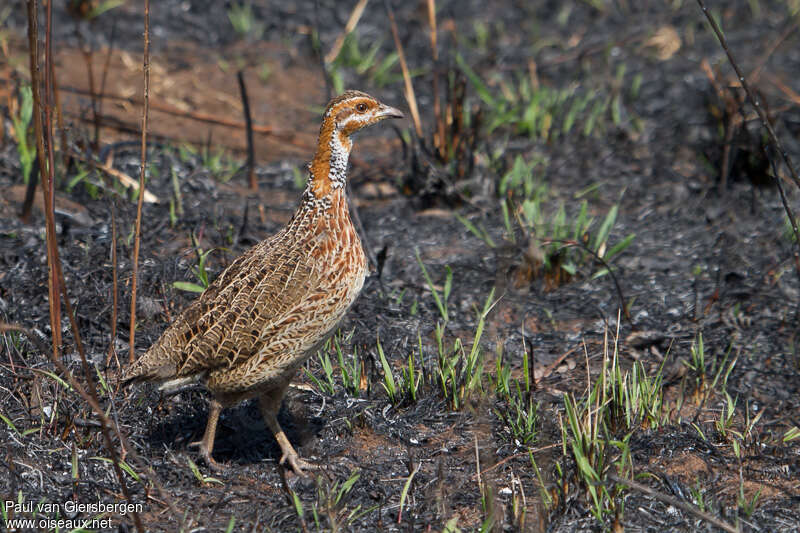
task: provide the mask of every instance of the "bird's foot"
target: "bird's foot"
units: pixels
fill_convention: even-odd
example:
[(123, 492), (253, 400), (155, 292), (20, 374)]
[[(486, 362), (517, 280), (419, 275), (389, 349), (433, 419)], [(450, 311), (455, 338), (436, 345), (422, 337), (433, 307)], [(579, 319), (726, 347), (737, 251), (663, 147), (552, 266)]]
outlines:
[(227, 468), (227, 467), (215, 461), (211, 455), (210, 451), (203, 441), (195, 441), (187, 445), (190, 447), (194, 447), (198, 448), (199, 455), (203, 459), (207, 466), (216, 472), (224, 472)]
[(307, 462), (303, 459), (295, 452), (293, 453), (283, 453), (283, 454), (279, 462), (280, 465), (288, 464), (297, 475), (304, 476), (305, 474), (304, 470), (315, 470), (320, 468), (320, 466), (316, 464)]

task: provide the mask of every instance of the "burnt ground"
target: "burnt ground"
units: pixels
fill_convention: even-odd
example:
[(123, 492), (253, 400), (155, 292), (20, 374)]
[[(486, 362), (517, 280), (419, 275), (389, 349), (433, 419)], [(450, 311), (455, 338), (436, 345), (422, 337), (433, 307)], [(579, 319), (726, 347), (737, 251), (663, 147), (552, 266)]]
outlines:
[[(462, 159), (473, 164), (468, 178), (437, 162), (423, 178), (412, 157), (410, 122), (360, 134), (351, 164), (351, 194), (379, 267), (340, 327), (344, 361), (362, 361), (365, 376), (347, 391), (333, 349), (333, 387), (327, 390), (308, 376), (326, 382), (319, 357), (312, 357), (288, 394), (280, 420), (303, 455), (325, 466), (319, 474), (300, 479), (277, 468), (279, 450), (251, 402), (222, 414), (214, 456), (230, 468), (219, 474), (208, 469), (187, 444), (202, 437), (208, 394), (197, 388), (164, 397), (152, 384), (119, 390), (113, 385), (128, 356), (132, 234), (136, 208), (124, 189), (91, 172), (80, 179), (76, 163), (58, 180), (57, 230), (65, 279), (88, 358), (109, 388), (101, 387), (101, 402), (137, 451), (124, 478), (132, 501), (143, 504), (142, 523), (151, 531), (444, 530), (574, 531), (578, 530), (685, 531), (717, 529), (678, 500), (747, 531), (790, 531), (800, 529), (800, 439), (790, 439), (800, 420), (798, 365), (798, 270), (783, 208), (761, 148), (765, 139), (750, 107), (726, 114), (725, 99), (741, 96), (722, 51), (694, 2), (507, 2), (438, 2), (440, 70), (455, 78), (461, 58), (487, 84), (467, 83), (467, 106), (484, 114), (476, 142)], [(152, 6), (152, 82), (148, 189), (159, 202), (144, 204), (135, 349), (141, 355), (194, 295), (174, 288), (174, 281), (196, 282), (197, 247), (209, 251), (207, 270), (211, 279), (244, 250), (288, 221), (300, 195), (303, 163), (310, 158), (326, 91), (311, 35), (317, 27), (324, 54), (342, 31), (351, 7), (331, 2), (253, 3), (250, 34), (237, 33), (228, 19), (233, 3), (165, 1)], [(4, 500), (95, 503), (124, 501), (95, 414), (75, 392), (63, 385), (53, 364), (22, 334), (0, 336), (0, 484)], [(82, 46), (91, 45), (96, 79), (110, 59), (102, 112), (99, 140), (115, 169), (137, 179), (142, 12), (124, 5), (85, 23), (55, 9), (56, 70), (70, 147), (85, 154), (95, 131)], [(39, 208), (28, 225), (18, 218), (24, 188), (12, 125), (17, 87), (28, 78), (24, 11), (17, 1), (0, 28), (0, 90), (4, 115), (0, 165), (0, 321), (28, 326), (44, 341), (50, 340), (44, 219)], [(505, 242), (499, 185), (518, 157), (539, 164), (530, 172), (543, 188), (548, 219), (562, 201), (572, 221), (583, 199), (598, 221), (616, 204), (620, 210), (608, 246), (634, 233), (632, 244), (610, 260), (631, 318), (617, 323), (621, 301), (610, 276), (592, 277), (601, 266), (587, 259), (572, 276), (537, 275), (526, 260), (538, 247)], [(791, 156), (800, 161), (800, 52), (796, 2), (759, 0), (711, 6), (745, 71), (750, 73)], [(561, 449), (568, 398), (582, 398), (601, 379), (604, 355), (616, 346), (623, 370), (639, 361), (650, 376), (663, 375), (664, 404), (657, 423), (638, 420), (628, 427), (603, 420), (601, 481), (584, 483), (569, 444)], [(376, 43), (374, 62), (340, 61), (333, 77), (403, 108), (402, 78), (396, 62), (381, 74), (379, 64), (395, 51), (383, 5), (369, 3), (355, 31), (363, 54)], [(480, 341), (483, 374), (477, 387), (444, 394), (436, 376), (439, 363), (435, 330), (442, 317), (416, 256), (417, 251), (440, 294), (452, 269), (445, 340), (472, 348), (480, 310), (493, 289), (498, 301), (486, 318)], [(574, 99), (576, 94), (593, 96), (570, 130), (557, 106), (548, 133), (526, 131), (491, 108), (503, 99), (511, 109), (523, 82)], [(408, 3), (396, 12), (428, 138), (433, 127), (432, 68), (424, 4)], [(513, 433), (511, 396), (496, 393), (497, 359), (523, 384), (523, 358), (532, 347), (539, 405), (535, 431)], [(258, 193), (249, 191), (243, 171), (244, 130), (203, 121), (208, 115), (242, 122), (235, 72), (243, 69), (256, 124), (273, 129), (256, 131)], [(385, 390), (378, 339), (399, 383), (410, 353), (422, 370), (416, 401), (391, 402)], [(119, 299), (114, 356), (107, 364), (112, 320), (111, 206), (118, 226)], [(65, 315), (63, 357), (74, 374), (84, 379)], [(605, 485), (611, 495), (597, 518), (588, 488)], [(777, 165), (791, 206), (800, 207), (788, 170)], [(653, 492), (616, 485), (607, 474), (634, 478)], [(456, 215), (489, 233), (495, 249), (469, 231)], [(111, 513), (113, 529), (133, 530), (131, 516)], [(692, 369), (692, 350), (702, 333), (705, 362)], [(729, 165), (724, 165), (726, 126), (731, 130)], [(518, 188), (510, 196), (518, 203), (531, 193)], [(592, 119), (596, 102), (611, 102)]]

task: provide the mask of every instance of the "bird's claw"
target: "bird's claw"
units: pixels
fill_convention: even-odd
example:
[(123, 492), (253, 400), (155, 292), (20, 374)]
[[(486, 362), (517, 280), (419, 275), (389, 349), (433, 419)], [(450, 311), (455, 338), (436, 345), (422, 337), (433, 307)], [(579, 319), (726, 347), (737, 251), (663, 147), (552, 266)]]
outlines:
[(227, 467), (215, 461), (211, 455), (203, 441), (196, 441), (198, 442), (193, 442), (187, 445), (190, 447), (198, 448), (199, 455), (203, 459), (207, 466), (216, 472), (224, 472), (227, 468)]
[(304, 470), (315, 470), (321, 468), (316, 464), (307, 462), (296, 453), (284, 453), (279, 462), (280, 465), (288, 464), (297, 475), (304, 476), (305, 474)]

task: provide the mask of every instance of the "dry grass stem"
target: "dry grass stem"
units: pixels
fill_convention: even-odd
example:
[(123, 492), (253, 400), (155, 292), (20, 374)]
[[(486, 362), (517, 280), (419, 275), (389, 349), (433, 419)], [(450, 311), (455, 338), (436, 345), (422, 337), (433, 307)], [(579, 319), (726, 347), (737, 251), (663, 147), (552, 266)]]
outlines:
[(137, 291), (138, 261), (141, 238), (141, 223), (144, 197), (147, 154), (147, 124), (149, 109), (149, 94), (150, 70), (149, 47), (150, 43), (149, 0), (145, 0), (144, 23), (143, 81), (143, 103), (141, 129), (141, 166), (137, 207), (137, 214), (135, 226), (134, 246), (132, 262), (132, 277), (130, 313), (129, 346), (129, 363), (133, 363), (135, 359), (136, 295)]

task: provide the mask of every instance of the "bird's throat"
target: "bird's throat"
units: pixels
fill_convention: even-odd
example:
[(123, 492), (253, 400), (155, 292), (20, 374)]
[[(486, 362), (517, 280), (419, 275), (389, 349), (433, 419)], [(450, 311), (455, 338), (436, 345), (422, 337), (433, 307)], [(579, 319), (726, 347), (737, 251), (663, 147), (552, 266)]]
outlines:
[(321, 198), (336, 190), (345, 188), (347, 168), (350, 151), (352, 147), (352, 142), (348, 136), (336, 129), (326, 121), (321, 128), (316, 154), (309, 166), (310, 174), (309, 189), (316, 198)]

